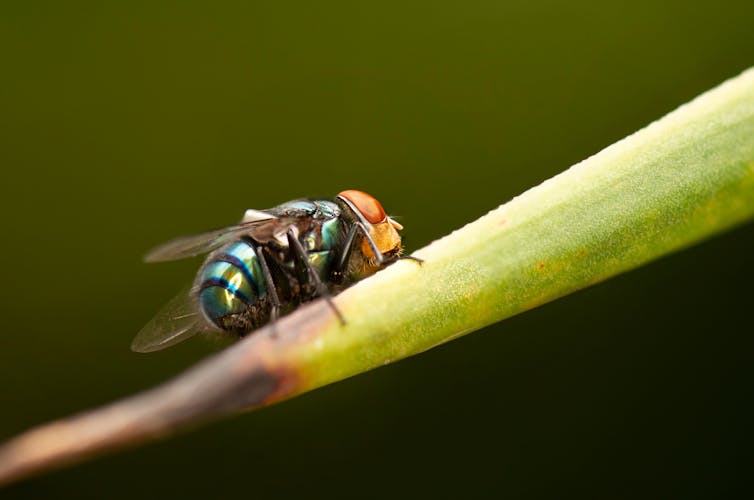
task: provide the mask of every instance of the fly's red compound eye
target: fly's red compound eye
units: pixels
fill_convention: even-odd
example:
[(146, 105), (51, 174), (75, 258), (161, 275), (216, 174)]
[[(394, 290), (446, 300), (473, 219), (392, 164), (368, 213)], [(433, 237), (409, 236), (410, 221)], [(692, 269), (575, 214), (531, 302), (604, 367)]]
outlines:
[(364, 192), (356, 190), (347, 190), (340, 193), (338, 196), (346, 200), (371, 224), (376, 224), (386, 220), (387, 215), (382, 206), (374, 197)]

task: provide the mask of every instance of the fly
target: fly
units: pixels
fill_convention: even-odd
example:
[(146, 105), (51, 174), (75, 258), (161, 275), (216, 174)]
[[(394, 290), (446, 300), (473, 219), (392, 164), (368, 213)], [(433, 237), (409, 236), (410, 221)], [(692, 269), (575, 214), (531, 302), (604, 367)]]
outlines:
[(174, 298), (138, 333), (131, 346), (136, 352), (151, 352), (173, 345), (201, 332), (214, 330), (242, 336), (294, 310), (302, 303), (321, 297), (326, 299), (342, 323), (343, 317), (331, 301), (331, 296), (400, 258), (407, 258), (420, 262), (418, 258), (402, 256), (400, 231), (403, 227), (387, 215), (379, 201), (370, 195), (359, 190), (345, 190), (333, 200), (293, 200), (267, 210), (247, 210), (239, 224), (171, 241), (152, 250), (144, 259), (148, 262), (171, 261), (209, 253), (198, 273), (193, 285)]

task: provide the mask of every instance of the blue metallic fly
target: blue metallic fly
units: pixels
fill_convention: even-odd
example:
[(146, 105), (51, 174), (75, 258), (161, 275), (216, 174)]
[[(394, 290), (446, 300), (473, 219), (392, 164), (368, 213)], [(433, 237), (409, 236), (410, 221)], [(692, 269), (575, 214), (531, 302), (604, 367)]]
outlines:
[[(132, 343), (132, 350), (139, 352), (151, 352), (173, 345), (200, 332), (213, 330), (241, 336), (293, 310), (302, 303), (321, 296), (330, 301), (330, 296), (400, 258), (402, 249), (399, 231), (403, 227), (388, 216), (379, 202), (369, 194), (355, 190), (345, 190), (333, 200), (293, 200), (267, 210), (247, 210), (240, 224), (174, 240), (152, 250), (145, 258), (149, 262), (176, 260), (210, 252), (191, 287), (172, 300), (141, 330)], [(335, 313), (344, 321), (336, 307), (330, 302)]]

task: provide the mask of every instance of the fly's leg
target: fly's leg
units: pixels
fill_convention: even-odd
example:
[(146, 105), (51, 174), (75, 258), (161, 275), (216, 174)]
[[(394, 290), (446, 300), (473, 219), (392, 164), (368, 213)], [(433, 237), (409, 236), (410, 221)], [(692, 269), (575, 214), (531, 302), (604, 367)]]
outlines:
[(387, 260), (379, 249), (366, 228), (362, 222), (354, 222), (351, 227), (344, 242), (344, 250), (340, 256), (334, 267), (337, 273), (341, 273), (346, 265), (352, 251), (353, 247), (356, 242), (356, 238), (357, 232), (361, 232), (363, 236), (367, 241), (375, 257), (375, 259), (378, 265), (383, 265)]
[(356, 234), (359, 230), (368, 243), (378, 265), (383, 265), (401, 259), (412, 260), (421, 265), (424, 261), (422, 259), (408, 255), (404, 255), (387, 258), (384, 255), (378, 248), (374, 240), (367, 229), (362, 222), (355, 222), (352, 226), (347, 236), (345, 244), (346, 248), (338, 263), (338, 269), (341, 270), (349, 258), (355, 239)]
[(343, 281), (345, 277), (344, 272), (345, 268), (350, 257), (358, 228), (356, 224), (353, 224), (350, 228), (343, 245), (343, 250), (337, 261), (333, 265), (332, 275), (335, 282), (339, 283)]
[(355, 222), (351, 227), (344, 242), (344, 250), (335, 264), (333, 268), (337, 281), (341, 281), (344, 278), (343, 273), (345, 267), (350, 257), (356, 238), (357, 233), (360, 231), (372, 250), (376, 263), (381, 266), (399, 259), (411, 260), (421, 265), (424, 261), (419, 258), (411, 256), (398, 256), (386, 258), (378, 248), (375, 242), (362, 222)]
[(382, 265), (393, 262), (397, 260), (411, 260), (421, 265), (424, 261), (421, 259), (410, 255), (404, 256), (403, 255), (386, 258), (379, 250), (375, 242), (362, 222), (358, 222), (354, 225), (361, 231), (368, 243), (375, 257), (375, 259), (378, 265)]
[(417, 257), (415, 257), (411, 255), (402, 255), (398, 257), (398, 259), (403, 260), (410, 260), (415, 262), (421, 266), (424, 262), (424, 260)]
[(257, 245), (252, 245), (257, 256), (263, 276), (271, 304), (270, 319), (274, 330), (275, 326), (275, 323), (278, 318), (281, 304), (273, 281), (272, 275), (267, 264), (266, 257), (262, 248)]
[(323, 297), (336, 315), (341, 323), (345, 325), (345, 320), (341, 313), (332, 301), (331, 295), (325, 284), (321, 280), (316, 270), (310, 261), (307, 253), (291, 228), (286, 233), (290, 249), (294, 252), (296, 265), (301, 266), (307, 271), (309, 278), (314, 284), (316, 289), (317, 295)]
[(421, 259), (410, 255), (402, 255), (386, 258), (379, 250), (375, 242), (367, 230), (361, 222), (357, 222), (354, 226), (361, 230), (361, 231), (368, 243), (375, 257), (375, 259), (378, 265), (382, 265), (394, 262), (397, 260), (411, 260), (421, 265), (425, 262)]
[(369, 232), (362, 222), (356, 222), (354, 225), (357, 229), (361, 231), (364, 237), (368, 243), (373, 254), (375, 259), (376, 263), (381, 266), (387, 263), (387, 260), (382, 253), (378, 248), (374, 240), (369, 233)]

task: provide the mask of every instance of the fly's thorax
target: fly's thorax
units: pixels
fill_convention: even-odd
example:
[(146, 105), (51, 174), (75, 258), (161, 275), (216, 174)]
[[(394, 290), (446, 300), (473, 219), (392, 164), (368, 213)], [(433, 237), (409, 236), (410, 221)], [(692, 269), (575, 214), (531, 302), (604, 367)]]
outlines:
[(333, 250), (340, 241), (340, 221), (336, 217), (322, 220), (313, 220), (303, 223), (298, 226), (294, 227), (295, 231), (294, 233), (302, 244), (303, 248), (307, 253)]
[(286, 218), (284, 217), (307, 218), (318, 220), (322, 220), (336, 218), (340, 215), (340, 208), (338, 204), (329, 200), (318, 200), (300, 199), (287, 202), (272, 208), (260, 212), (269, 214), (275, 217)]
[[(300, 243), (309, 261), (318, 274), (322, 281), (327, 281), (342, 238), (341, 226), (339, 218), (329, 217), (331, 218), (319, 218), (303, 219), (288, 228)], [(296, 267), (294, 253), (286, 240), (285, 245), (277, 247), (277, 257), (290, 272), (294, 272)]]
[(317, 271), (320, 277), (323, 281), (327, 280), (333, 263), (336, 250), (342, 238), (340, 228), (341, 226), (338, 218), (333, 218), (322, 222), (318, 229), (312, 232), (317, 233), (317, 237), (310, 238), (319, 245), (307, 248), (309, 260)]

